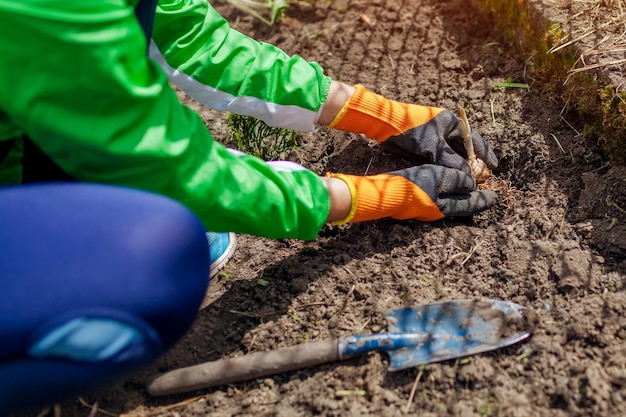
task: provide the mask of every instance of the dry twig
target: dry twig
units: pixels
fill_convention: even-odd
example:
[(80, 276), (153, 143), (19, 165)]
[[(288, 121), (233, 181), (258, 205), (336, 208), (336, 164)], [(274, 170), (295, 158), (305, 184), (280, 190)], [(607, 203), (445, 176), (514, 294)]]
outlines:
[(405, 414), (409, 414), (408, 413), (412, 404), (417, 387), (418, 384), (421, 378), (424, 369), (422, 367), (418, 373), (415, 380), (411, 390), (410, 395), (405, 408)]
[(480, 241), (470, 249), (470, 251), (465, 259), (461, 262), (461, 266), (465, 265), (465, 264), (471, 257), (476, 251), (478, 247), (482, 245), (486, 241)]
[(165, 412), (196, 402), (205, 398), (205, 396), (197, 396), (182, 401), (177, 403), (165, 406), (160, 406), (154, 409), (155, 410), (136, 412), (138, 413), (120, 414), (119, 417), (149, 417), (164, 413)]
[(94, 416), (98, 414), (98, 413), (112, 417), (118, 417), (118, 414), (113, 413), (98, 407), (97, 402), (97, 401), (92, 404), (90, 404), (85, 400), (81, 397), (78, 397), (78, 400), (81, 405), (82, 406), (91, 410), (88, 417), (92, 417), (92, 412)]

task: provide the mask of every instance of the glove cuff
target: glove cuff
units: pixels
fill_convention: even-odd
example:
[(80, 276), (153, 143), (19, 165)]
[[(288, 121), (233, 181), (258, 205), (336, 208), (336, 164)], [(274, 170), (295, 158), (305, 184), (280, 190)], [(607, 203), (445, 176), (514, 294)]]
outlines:
[(356, 213), (357, 209), (357, 192), (354, 184), (346, 175), (340, 174), (331, 173), (327, 173), (326, 177), (338, 178), (345, 182), (349, 189), (351, 196), (352, 201), (351, 204), (351, 208), (347, 216), (342, 220), (331, 222), (331, 224), (338, 225), (349, 223), (354, 217)]
[(401, 103), (391, 100), (367, 90), (363, 85), (354, 85), (355, 92), (339, 112), (335, 118), (328, 126), (332, 128), (355, 133), (361, 133), (380, 142), (386, 141), (389, 137), (398, 135), (412, 128), (425, 124), (444, 109)]

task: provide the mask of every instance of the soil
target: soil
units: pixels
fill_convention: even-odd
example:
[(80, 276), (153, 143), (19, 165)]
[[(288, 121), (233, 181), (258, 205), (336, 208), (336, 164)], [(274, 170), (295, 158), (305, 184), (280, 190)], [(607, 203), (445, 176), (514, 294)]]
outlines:
[[(626, 416), (626, 167), (614, 165), (597, 144), (582, 137), (583, 127), (574, 114), (561, 114), (563, 104), (536, 89), (523, 61), (492, 22), (464, 0), (323, 0), (291, 3), (282, 23), (269, 27), (225, 4), (215, 6), (238, 30), (320, 63), (333, 78), (362, 85), (397, 100), (456, 109), (464, 104), (471, 123), (495, 149), (501, 164), (494, 174), (502, 184), (500, 204), (473, 217), (428, 223), (388, 220), (324, 228), (315, 241), (272, 240), (239, 234), (237, 251), (225, 270), (213, 280), (204, 306), (188, 336), (149, 370), (108, 390), (82, 397), (110, 415), (187, 417), (198, 416), (463, 416)], [(496, 299), (517, 302), (533, 313), (534, 327), (530, 340), (488, 353), (392, 372), (386, 353), (368, 353), (349, 359), (240, 383), (158, 398), (145, 394), (146, 381), (155, 373), (219, 359), (362, 333), (386, 331), (385, 311), (391, 308), (468, 298)], [(300, 144), (289, 158), (321, 174), (329, 171), (360, 174), (374, 174), (425, 162), (415, 158), (383, 153), (374, 141), (321, 127), (299, 137)], [(209, 111), (181, 93), (181, 99), (198, 110), (217, 139), (226, 138), (225, 115)], [(60, 407), (62, 417), (86, 416), (90, 410), (77, 400)], [(495, 82), (529, 83), (530, 89), (494, 88)]]

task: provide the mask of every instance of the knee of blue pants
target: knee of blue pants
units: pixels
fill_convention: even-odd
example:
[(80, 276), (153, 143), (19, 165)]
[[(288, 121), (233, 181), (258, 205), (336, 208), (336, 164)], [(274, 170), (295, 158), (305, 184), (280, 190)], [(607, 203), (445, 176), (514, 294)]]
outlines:
[(0, 357), (22, 350), (25, 337), (45, 319), (70, 314), (79, 317), (83, 310), (101, 308), (127, 312), (144, 320), (158, 332), (166, 349), (184, 334), (195, 317), (208, 287), (209, 255), (204, 227), (192, 213), (181, 205), (163, 197), (139, 191), (89, 184), (49, 184), (0, 189), (0, 245), (3, 255), (0, 259), (0, 292), (2, 299), (0, 306)]
[[(3, 254), (0, 258), (0, 341), (0, 410), (23, 399), (31, 405), (43, 401), (55, 401), (115, 382), (146, 365), (183, 336), (195, 318), (208, 284), (209, 256), (204, 228), (194, 215), (178, 203), (152, 194), (114, 187), (88, 184), (45, 184), (0, 190), (0, 246)], [(110, 339), (103, 338), (91, 345), (80, 345), (97, 326), (108, 331)], [(118, 320), (128, 326), (117, 327), (108, 321), (72, 321), (81, 318), (102, 318)], [(138, 327), (129, 317), (146, 324)]]

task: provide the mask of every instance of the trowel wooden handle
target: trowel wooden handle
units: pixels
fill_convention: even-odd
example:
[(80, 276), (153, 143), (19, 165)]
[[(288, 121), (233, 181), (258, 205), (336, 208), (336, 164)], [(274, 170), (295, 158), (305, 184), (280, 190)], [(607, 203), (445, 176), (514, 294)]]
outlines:
[(173, 370), (156, 376), (148, 383), (147, 390), (151, 396), (160, 396), (181, 393), (225, 384), (253, 379), (339, 360), (338, 345), (338, 340), (330, 340), (299, 345), (266, 352), (258, 352), (245, 356), (225, 359)]

